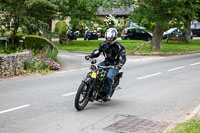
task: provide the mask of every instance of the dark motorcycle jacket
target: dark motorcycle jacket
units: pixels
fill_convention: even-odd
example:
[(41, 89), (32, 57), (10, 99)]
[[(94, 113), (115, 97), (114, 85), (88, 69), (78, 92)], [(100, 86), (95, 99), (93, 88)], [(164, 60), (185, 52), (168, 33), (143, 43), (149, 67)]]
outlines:
[(112, 44), (108, 43), (110, 42), (105, 41), (105, 42), (100, 43), (99, 48), (93, 51), (89, 56), (90, 58), (94, 58), (98, 57), (101, 53), (102, 51), (105, 58), (104, 63), (107, 66), (111, 65), (116, 67), (116, 69), (121, 69), (121, 67), (125, 64), (126, 60), (126, 54), (124, 46), (120, 43), (119, 42), (115, 42)]

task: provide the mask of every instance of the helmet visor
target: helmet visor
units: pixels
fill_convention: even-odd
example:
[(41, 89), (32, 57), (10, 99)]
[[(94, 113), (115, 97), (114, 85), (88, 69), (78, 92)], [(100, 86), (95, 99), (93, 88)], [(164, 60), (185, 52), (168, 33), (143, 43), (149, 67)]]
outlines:
[(108, 37), (107, 40), (109, 41), (113, 41), (115, 39), (111, 37)]

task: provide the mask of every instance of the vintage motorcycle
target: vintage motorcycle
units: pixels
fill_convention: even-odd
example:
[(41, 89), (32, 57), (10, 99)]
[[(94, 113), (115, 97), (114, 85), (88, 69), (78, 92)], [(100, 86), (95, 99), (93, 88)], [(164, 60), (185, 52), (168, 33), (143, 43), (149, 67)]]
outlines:
[[(75, 98), (75, 108), (79, 111), (84, 109), (90, 100), (91, 103), (95, 101), (104, 102), (103, 98), (104, 99), (106, 95), (106, 94), (103, 89), (104, 88), (104, 84), (108, 70), (108, 69), (112, 67), (113, 69), (113, 66), (104, 66), (96, 65), (96, 60), (94, 59), (89, 59), (89, 60), (91, 64), (90, 68), (91, 70), (82, 81), (77, 91)], [(111, 96), (112, 96), (118, 84), (119, 84), (120, 78), (122, 78), (123, 73), (122, 70), (119, 70), (119, 73), (114, 77), (114, 81), (112, 87)]]

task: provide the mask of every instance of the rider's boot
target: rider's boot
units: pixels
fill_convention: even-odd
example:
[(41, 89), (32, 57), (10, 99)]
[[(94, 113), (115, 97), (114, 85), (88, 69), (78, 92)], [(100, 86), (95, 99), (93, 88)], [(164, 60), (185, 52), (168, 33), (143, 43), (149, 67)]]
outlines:
[(107, 93), (103, 100), (104, 101), (110, 101), (111, 99), (110, 93)]

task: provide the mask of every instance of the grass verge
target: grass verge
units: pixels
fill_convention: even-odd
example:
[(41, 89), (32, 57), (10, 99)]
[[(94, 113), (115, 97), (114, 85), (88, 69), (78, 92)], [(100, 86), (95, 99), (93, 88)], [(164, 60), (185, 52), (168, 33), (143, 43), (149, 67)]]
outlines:
[(191, 53), (200, 52), (200, 40), (196, 39), (195, 41), (194, 39), (189, 42), (191, 43), (182, 43), (174, 41), (171, 41), (171, 42), (167, 44), (167, 42), (168, 41), (164, 40), (163, 39), (162, 50), (153, 50), (155, 51), (150, 50), (150, 43), (152, 42), (148, 42), (148, 45), (145, 46), (136, 52), (136, 55), (171, 55), (184, 54)]
[[(69, 45), (67, 45), (64, 43), (59, 46), (57, 46), (58, 50), (63, 50), (73, 52), (91, 52), (99, 47), (99, 44), (105, 40), (88, 40), (90, 41), (76, 40), (78, 41), (74, 41)], [(141, 44), (145, 42), (144, 41), (138, 40), (121, 40), (117, 41), (119, 42), (125, 46), (126, 50), (127, 53), (141, 45)]]
[[(189, 42), (191, 43), (183, 43), (175, 41), (170, 41), (167, 45), (167, 41), (163, 39), (162, 50), (153, 50), (155, 51), (150, 50), (150, 46), (151, 42), (147, 42), (149, 43), (143, 47), (142, 47), (136, 52), (131, 52), (133, 51), (143, 44), (144, 44), (144, 41), (138, 40), (121, 40), (117, 41), (119, 42), (125, 46), (127, 55), (128, 54), (137, 55), (175, 55), (193, 53), (200, 52), (200, 39), (194, 39)], [(91, 40), (87, 41), (79, 40), (78, 41), (74, 41), (69, 45), (67, 45), (64, 43), (59, 46), (57, 46), (58, 50), (63, 50), (73, 52), (91, 52), (96, 49), (97, 49), (100, 43), (104, 41), (102, 40)]]
[(183, 123), (181, 123), (177, 124), (176, 127), (175, 127), (166, 133), (200, 133), (200, 121), (196, 120), (191, 120)]

